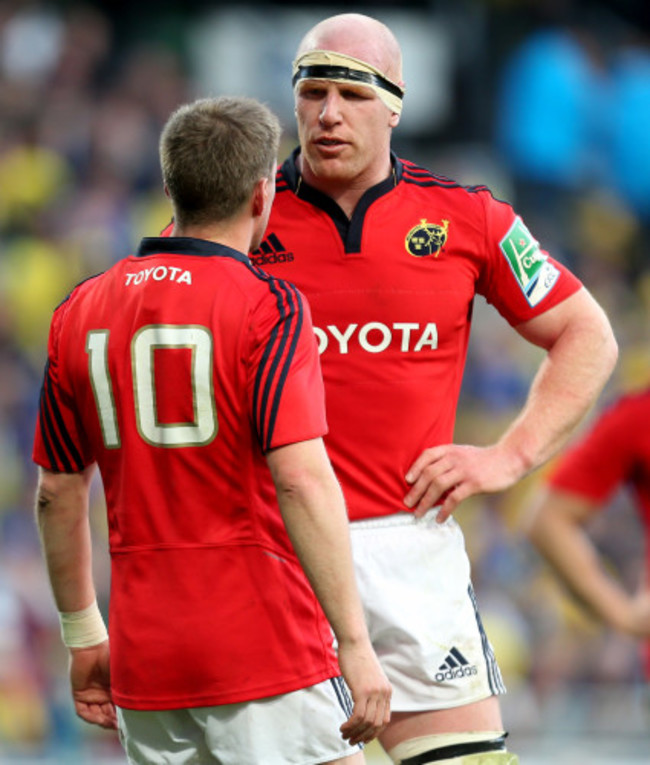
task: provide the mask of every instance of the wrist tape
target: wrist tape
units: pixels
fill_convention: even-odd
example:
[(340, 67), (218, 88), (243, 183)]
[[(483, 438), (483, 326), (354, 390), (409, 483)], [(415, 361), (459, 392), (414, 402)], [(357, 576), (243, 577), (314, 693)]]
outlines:
[(69, 648), (84, 648), (98, 645), (108, 639), (108, 633), (95, 599), (91, 605), (84, 609), (73, 612), (59, 612), (62, 639), (65, 646)]

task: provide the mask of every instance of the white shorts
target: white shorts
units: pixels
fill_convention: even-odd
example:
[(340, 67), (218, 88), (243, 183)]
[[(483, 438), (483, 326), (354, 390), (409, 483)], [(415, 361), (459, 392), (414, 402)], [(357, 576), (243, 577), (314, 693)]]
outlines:
[(452, 517), (443, 524), (435, 523), (435, 508), (419, 520), (411, 513), (400, 513), (386, 517), (351, 523), (351, 538), (358, 582), (373, 645), (393, 688), (391, 707), (393, 711), (421, 711), (448, 708), (463, 705), (506, 692), (492, 648), (483, 629), (470, 579), (470, 565), (465, 548), (462, 530)]
[(225, 765), (314, 765), (354, 755), (361, 751), (361, 745), (352, 746), (342, 739), (339, 728), (348, 718), (352, 708), (349, 692), (342, 678), (338, 677), (298, 691), (255, 701), (217, 706), (160, 711), (140, 711), (117, 708), (120, 738), (129, 762), (135, 765), (202, 765), (213, 762)]

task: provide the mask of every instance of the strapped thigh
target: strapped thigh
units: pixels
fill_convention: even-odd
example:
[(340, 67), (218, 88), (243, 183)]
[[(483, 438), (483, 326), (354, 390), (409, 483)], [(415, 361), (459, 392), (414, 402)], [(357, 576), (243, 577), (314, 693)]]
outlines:
[(518, 765), (519, 761), (517, 756), (507, 751), (505, 744), (506, 732), (485, 732), (476, 733), (439, 734), (419, 737), (405, 741), (393, 748), (389, 754), (396, 765), (473, 765)]

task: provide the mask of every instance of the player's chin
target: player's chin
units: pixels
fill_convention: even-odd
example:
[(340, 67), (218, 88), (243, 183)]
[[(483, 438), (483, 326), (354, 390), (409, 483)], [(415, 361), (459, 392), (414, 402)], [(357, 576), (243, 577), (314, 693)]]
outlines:
[(355, 178), (356, 175), (354, 167), (350, 160), (342, 156), (325, 158), (319, 157), (310, 163), (313, 171), (316, 176), (321, 179), (333, 182), (348, 182)]

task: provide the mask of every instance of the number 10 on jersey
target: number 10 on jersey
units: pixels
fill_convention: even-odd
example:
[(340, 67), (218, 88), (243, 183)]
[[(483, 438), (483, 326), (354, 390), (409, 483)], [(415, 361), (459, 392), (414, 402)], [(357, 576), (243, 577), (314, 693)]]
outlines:
[[(210, 443), (219, 432), (213, 385), (213, 335), (206, 327), (191, 325), (147, 325), (133, 335), (130, 347), (136, 425), (138, 432), (145, 441), (153, 446), (172, 447), (201, 446)], [(161, 423), (157, 412), (154, 352), (188, 348), (191, 352), (190, 375), (194, 418), (191, 422)], [(108, 364), (109, 340), (110, 330), (90, 330), (86, 338), (86, 350), (89, 360), (89, 373), (105, 446), (109, 449), (120, 448), (121, 442), (113, 385)]]

